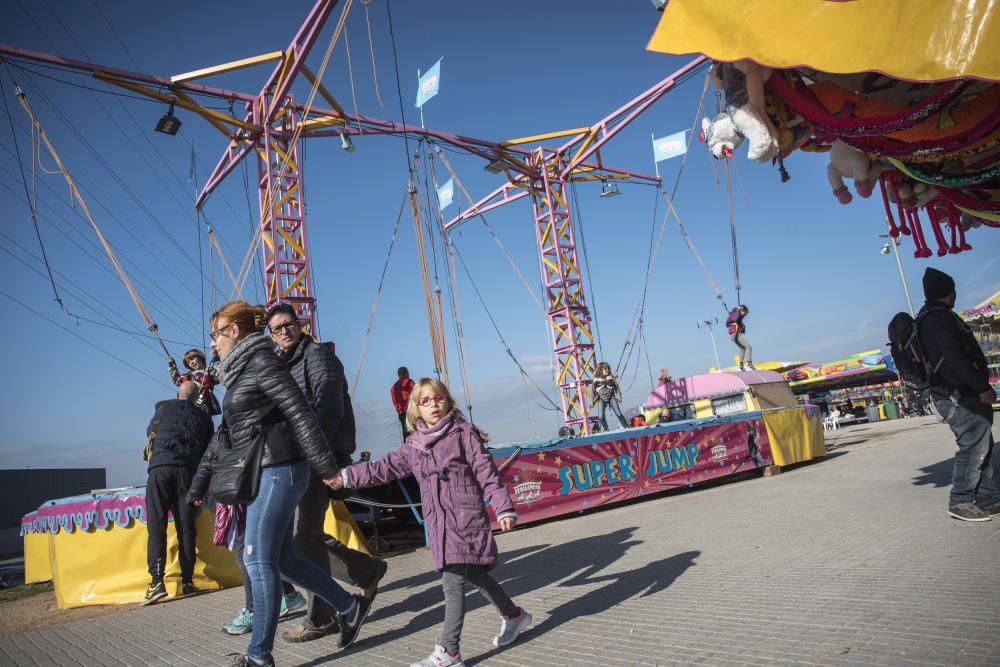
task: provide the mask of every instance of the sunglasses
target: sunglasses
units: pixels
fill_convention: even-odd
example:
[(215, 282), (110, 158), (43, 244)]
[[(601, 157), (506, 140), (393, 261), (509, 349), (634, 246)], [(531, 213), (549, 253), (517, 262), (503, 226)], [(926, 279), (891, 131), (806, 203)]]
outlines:
[(417, 401), (417, 405), (421, 407), (427, 407), (434, 403), (444, 403), (448, 400), (446, 396), (442, 395), (436, 395), (434, 396), (423, 396)]

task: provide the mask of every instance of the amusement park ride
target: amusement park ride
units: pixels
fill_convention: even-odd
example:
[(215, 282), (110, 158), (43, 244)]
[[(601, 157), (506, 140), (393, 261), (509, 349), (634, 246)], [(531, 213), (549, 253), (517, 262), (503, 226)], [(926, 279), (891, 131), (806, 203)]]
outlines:
[[(299, 146), (304, 138), (338, 137), (345, 148), (352, 148), (351, 137), (374, 134), (419, 136), (456, 147), (486, 160), (488, 171), (506, 174), (508, 182), (443, 226), (446, 231), (501, 205), (530, 196), (545, 294), (547, 316), (565, 424), (589, 434), (597, 420), (592, 414), (592, 374), (596, 364), (593, 334), (576, 247), (576, 238), (567, 195), (567, 184), (578, 181), (602, 181), (606, 193), (616, 192), (614, 181), (623, 179), (660, 184), (660, 177), (604, 165), (600, 149), (673, 87), (708, 61), (701, 55), (592, 126), (497, 142), (346, 112), (323, 85), (321, 80), (352, 3), (343, 1), (333, 37), (317, 74), (305, 62), (339, 0), (318, 0), (286, 49), (166, 78), (0, 45), (0, 56), (39, 62), (88, 73), (100, 80), (170, 105), (156, 129), (174, 134), (181, 123), (173, 114), (175, 107), (197, 114), (225, 136), (229, 143), (194, 203), (199, 209), (215, 189), (251, 153), (256, 156), (260, 222), (233, 289), (236, 296), (249, 276), (250, 261), (260, 242), (267, 304), (282, 301), (293, 304), (307, 329), (318, 336), (316, 301), (310, 270), (310, 256), (302, 185), (304, 177)], [(266, 63), (276, 64), (257, 95), (203, 85), (201, 79)], [(204, 107), (193, 96), (205, 96), (244, 106), (243, 119)], [(305, 104), (291, 92), (300, 74), (312, 86)], [(562, 137), (567, 141), (557, 148), (544, 147), (543, 142)], [(329, 107), (313, 105), (317, 94)]]

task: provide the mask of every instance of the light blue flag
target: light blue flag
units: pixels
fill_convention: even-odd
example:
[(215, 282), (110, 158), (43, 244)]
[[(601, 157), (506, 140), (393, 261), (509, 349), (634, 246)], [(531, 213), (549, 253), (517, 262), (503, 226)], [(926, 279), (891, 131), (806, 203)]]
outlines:
[(453, 202), (454, 192), (454, 187), (453, 180), (449, 179), (437, 189), (437, 194), (439, 202), (439, 206), (442, 211)]
[(685, 130), (668, 136), (653, 140), (654, 161), (657, 162), (672, 158), (686, 153)]
[(418, 88), (415, 106), (419, 108), (426, 102), (437, 94), (439, 90), (440, 76), (440, 68), (441, 58), (435, 64), (419, 77), (418, 82)]

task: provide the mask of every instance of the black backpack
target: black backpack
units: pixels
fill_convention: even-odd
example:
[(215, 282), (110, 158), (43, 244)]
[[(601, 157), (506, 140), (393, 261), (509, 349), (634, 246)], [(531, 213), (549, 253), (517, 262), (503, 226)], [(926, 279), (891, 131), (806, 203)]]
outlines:
[(931, 386), (936, 369), (928, 360), (922, 349), (918, 335), (918, 329), (920, 322), (926, 314), (919, 314), (915, 319), (907, 312), (899, 312), (893, 317), (888, 326), (890, 353), (901, 381), (907, 386), (918, 391), (923, 391)]

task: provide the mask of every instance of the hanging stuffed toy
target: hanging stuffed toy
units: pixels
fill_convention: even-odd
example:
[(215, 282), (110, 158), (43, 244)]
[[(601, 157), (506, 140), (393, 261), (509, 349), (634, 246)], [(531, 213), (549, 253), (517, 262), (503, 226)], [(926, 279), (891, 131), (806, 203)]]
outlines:
[(734, 152), (742, 143), (744, 138), (737, 130), (730, 116), (724, 112), (711, 119), (706, 117), (702, 119), (702, 128), (699, 139), (706, 144), (715, 159), (731, 158)]
[(766, 115), (764, 92), (764, 82), (772, 75), (770, 70), (748, 60), (717, 63), (713, 68), (711, 76), (714, 83), (725, 92), (725, 112), (731, 119), (736, 131), (749, 141), (748, 158), (758, 162), (766, 162), (776, 157), (779, 151), (778, 132)]
[(859, 196), (866, 198), (870, 197), (881, 170), (877, 162), (871, 161), (865, 153), (838, 140), (832, 143), (829, 153), (828, 178), (834, 195), (840, 203), (845, 205), (851, 202), (853, 198), (844, 182), (844, 177), (854, 180), (854, 187)]

